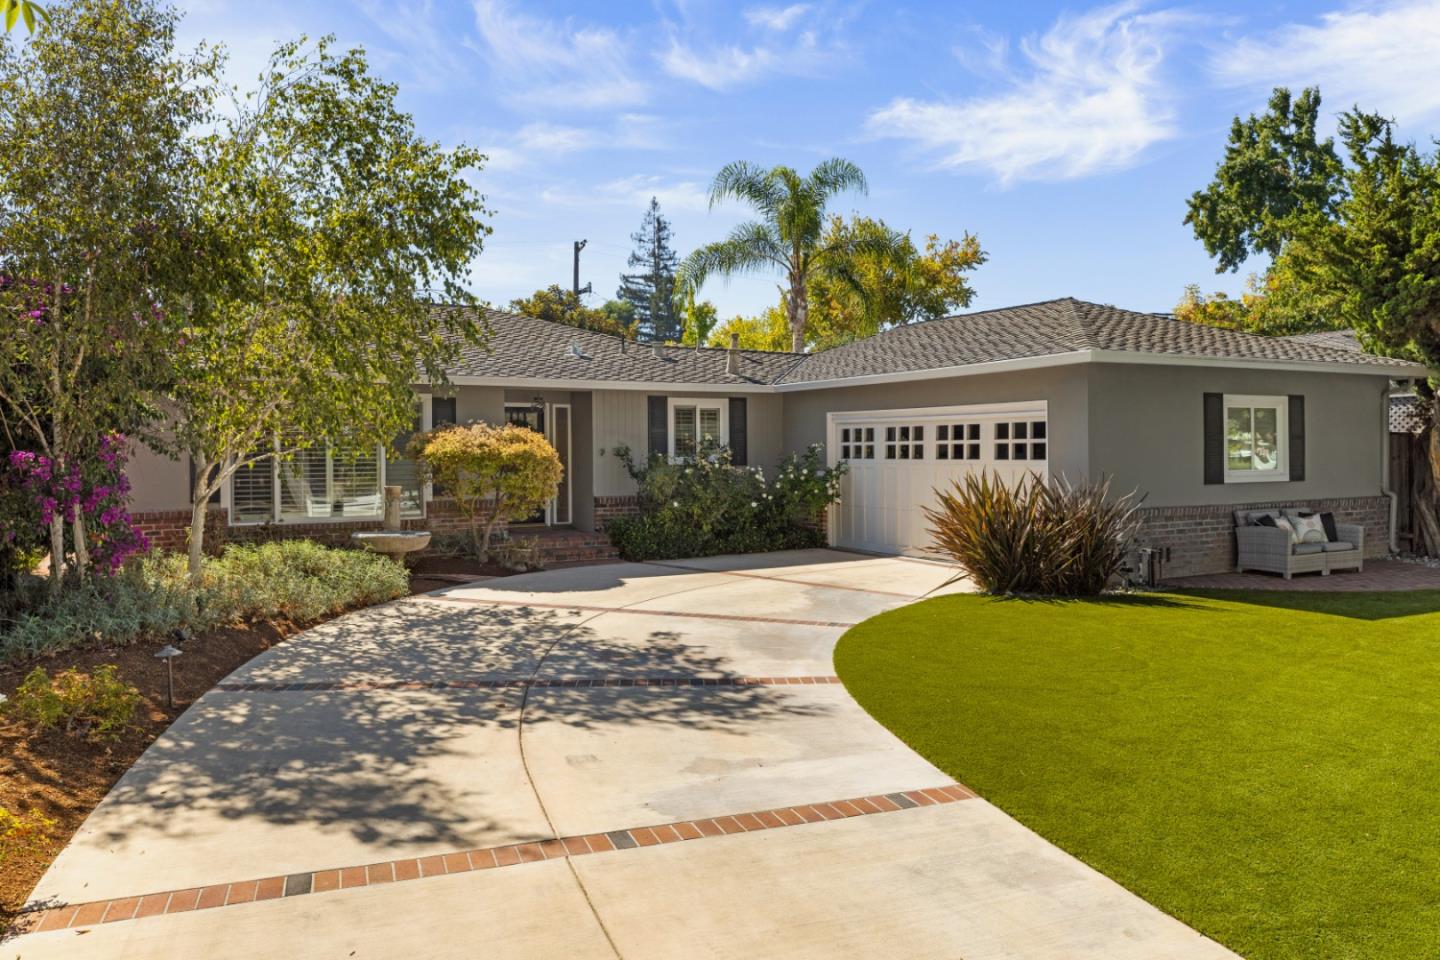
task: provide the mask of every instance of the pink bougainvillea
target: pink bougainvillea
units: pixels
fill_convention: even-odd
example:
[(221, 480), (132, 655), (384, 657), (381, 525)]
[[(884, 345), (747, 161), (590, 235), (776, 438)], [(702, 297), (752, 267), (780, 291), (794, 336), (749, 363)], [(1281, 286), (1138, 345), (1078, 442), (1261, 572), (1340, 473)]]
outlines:
[[(80, 516), (84, 518), (88, 551), (98, 569), (113, 573), (131, 556), (149, 549), (148, 539), (135, 525), (126, 507), (130, 486), (124, 472), (127, 456), (125, 437), (118, 434), (110, 434), (101, 438), (92, 459), (59, 469), (49, 457), (31, 451), (17, 450), (10, 453), (8, 463), (11, 483), (24, 493), (32, 508), (29, 518), (20, 518), (18, 522), (35, 524), (41, 539), (55, 516), (60, 515), (68, 524)], [(15, 540), (16, 530), (3, 533), (7, 542)]]

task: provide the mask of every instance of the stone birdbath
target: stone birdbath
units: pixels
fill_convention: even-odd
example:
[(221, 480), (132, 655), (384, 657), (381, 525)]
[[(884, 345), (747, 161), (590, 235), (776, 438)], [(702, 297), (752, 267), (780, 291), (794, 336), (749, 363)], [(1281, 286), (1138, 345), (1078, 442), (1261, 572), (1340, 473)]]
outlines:
[(432, 536), (429, 531), (406, 531), (402, 529), (401, 518), (402, 487), (398, 486), (385, 486), (384, 491), (384, 502), (382, 530), (351, 533), (352, 539), (369, 550), (383, 554), (403, 565), (406, 554), (426, 548), (429, 544)]

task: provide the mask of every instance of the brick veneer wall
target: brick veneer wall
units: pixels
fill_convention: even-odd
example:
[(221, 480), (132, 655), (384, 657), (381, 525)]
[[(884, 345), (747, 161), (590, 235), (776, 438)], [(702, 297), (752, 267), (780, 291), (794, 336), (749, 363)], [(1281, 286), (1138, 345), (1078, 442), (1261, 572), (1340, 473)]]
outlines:
[(1366, 557), (1385, 556), (1388, 552), (1389, 499), (1383, 496), (1341, 499), (1293, 501), (1262, 501), (1244, 504), (1142, 508), (1142, 523), (1136, 545), (1169, 548), (1172, 553), (1164, 568), (1166, 577), (1180, 577), (1233, 571), (1237, 562), (1233, 512), (1238, 509), (1297, 507), (1335, 514), (1337, 522), (1360, 524), (1365, 528)]
[[(207, 552), (217, 552), (225, 542), (261, 542), (284, 539), (310, 539), (333, 546), (349, 545), (351, 532), (380, 529), (382, 525), (379, 519), (301, 523), (295, 522), (229, 525), (227, 510), (212, 505), (208, 513), (205, 543)], [(189, 510), (133, 514), (134, 520), (156, 549), (183, 551), (187, 547), (190, 516)], [(465, 522), (450, 498), (437, 498), (429, 503), (426, 517), (403, 520), (404, 529), (429, 530), (439, 535), (466, 530)], [(500, 524), (496, 532), (505, 530), (505, 524)]]
[(618, 517), (637, 515), (639, 511), (638, 497), (631, 495), (624, 496), (600, 496), (594, 498), (594, 523), (597, 531), (603, 531), (608, 522)]

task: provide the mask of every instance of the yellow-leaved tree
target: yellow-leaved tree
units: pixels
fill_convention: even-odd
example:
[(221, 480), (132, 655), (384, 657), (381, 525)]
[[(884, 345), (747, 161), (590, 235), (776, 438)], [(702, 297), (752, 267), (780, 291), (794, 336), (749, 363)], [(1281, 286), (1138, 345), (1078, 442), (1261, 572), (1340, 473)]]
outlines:
[(423, 480), (441, 485), (466, 520), (478, 558), (488, 560), (492, 537), (498, 524), (528, 517), (555, 496), (564, 471), (556, 450), (541, 434), (526, 427), (510, 424), (498, 426), (478, 422), (467, 425), (451, 425), (413, 436), (407, 452), (419, 465)]

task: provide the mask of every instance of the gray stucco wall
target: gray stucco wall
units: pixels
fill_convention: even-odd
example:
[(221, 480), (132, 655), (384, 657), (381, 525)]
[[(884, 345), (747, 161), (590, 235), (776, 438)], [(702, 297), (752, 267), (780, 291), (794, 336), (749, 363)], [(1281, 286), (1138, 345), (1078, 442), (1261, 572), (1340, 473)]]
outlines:
[[(1371, 375), (1310, 373), (1200, 367), (1099, 364), (1090, 366), (1089, 416), (1092, 466), (1113, 477), (1114, 490), (1138, 488), (1147, 495), (1146, 506), (1156, 507), (1372, 496), (1381, 492), (1382, 458), (1389, 436), (1382, 424), (1382, 395), (1388, 379)], [(1203, 393), (1305, 396), (1306, 422), (1306, 480), (1206, 485), (1203, 481)]]
[(827, 413), (838, 411), (899, 409), (1000, 402), (1048, 401), (1049, 459), (1051, 473), (1077, 477), (1089, 473), (1087, 379), (1084, 366), (1068, 366), (1027, 371), (783, 393), (783, 447), (792, 450), (801, 450), (809, 443), (825, 443)]
[(190, 495), (189, 458), (172, 459), (138, 442), (132, 445), (130, 458), (125, 470), (131, 485), (129, 509), (133, 512), (162, 512), (188, 509)]
[(505, 390), (501, 387), (464, 385), (454, 388), (457, 401), (456, 409), (458, 423), (464, 424), (476, 421), (483, 421), (494, 424), (503, 422), (504, 414)]

